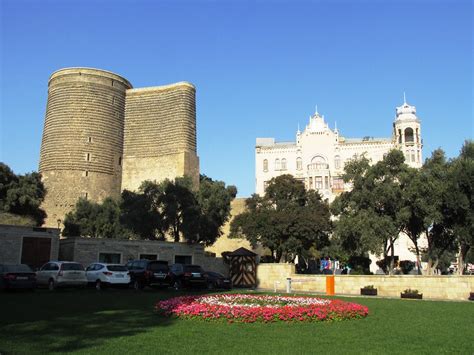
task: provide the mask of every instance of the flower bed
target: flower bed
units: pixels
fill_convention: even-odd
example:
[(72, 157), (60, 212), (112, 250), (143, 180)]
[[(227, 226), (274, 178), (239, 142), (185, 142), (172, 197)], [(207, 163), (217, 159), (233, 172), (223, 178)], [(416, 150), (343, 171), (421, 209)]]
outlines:
[(368, 316), (368, 308), (359, 304), (313, 297), (278, 296), (238, 294), (219, 294), (221, 295), (187, 296), (175, 297), (167, 300), (158, 302), (155, 307), (156, 310), (168, 316), (176, 316), (182, 318), (198, 318), (207, 320), (224, 319), (224, 320), (249, 323), (256, 322), (297, 321), (315, 321), (338, 320), (360, 318)]

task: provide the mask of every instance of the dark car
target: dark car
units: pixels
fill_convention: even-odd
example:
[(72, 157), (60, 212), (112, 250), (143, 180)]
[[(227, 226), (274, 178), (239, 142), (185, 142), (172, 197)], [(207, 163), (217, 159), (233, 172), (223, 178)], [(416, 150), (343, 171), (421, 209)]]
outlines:
[(9, 265), (2, 264), (0, 267), (0, 289), (29, 289), (33, 290), (36, 286), (36, 275), (34, 271), (27, 265), (23, 264)]
[(207, 271), (203, 274), (206, 279), (207, 288), (210, 289), (232, 289), (232, 283), (231, 279), (219, 273), (210, 271)]
[(164, 261), (149, 260), (144, 259), (140, 260), (131, 260), (126, 265), (130, 273), (130, 282), (135, 290), (142, 289), (147, 286), (152, 287), (167, 287), (171, 285), (172, 281), (169, 271), (168, 263)]
[(207, 284), (206, 283), (206, 279), (204, 276), (204, 271), (201, 266), (197, 265), (186, 265), (177, 263), (170, 266), (170, 273), (172, 281), (172, 285), (175, 290), (178, 290), (184, 287), (191, 288), (205, 288)]

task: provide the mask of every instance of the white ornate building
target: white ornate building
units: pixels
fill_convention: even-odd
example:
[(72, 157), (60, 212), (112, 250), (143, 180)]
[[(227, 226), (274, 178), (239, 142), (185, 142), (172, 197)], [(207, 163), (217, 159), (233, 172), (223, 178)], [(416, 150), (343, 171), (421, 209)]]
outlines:
[[(345, 184), (341, 178), (345, 163), (353, 158), (364, 154), (373, 163), (382, 160), (385, 154), (394, 148), (399, 149), (404, 153), (406, 163), (410, 166), (417, 168), (422, 167), (422, 145), (420, 121), (416, 115), (416, 107), (407, 104), (405, 99), (403, 104), (396, 108), (396, 115), (393, 125), (392, 138), (376, 138), (368, 136), (361, 138), (347, 138), (341, 135), (337, 128), (331, 129), (320, 114), (316, 112), (309, 119), (309, 123), (302, 132), (298, 129), (295, 142), (276, 142), (274, 138), (256, 138), (256, 193), (262, 196), (270, 179), (283, 174), (290, 174), (304, 182), (307, 189), (317, 189), (323, 197), (332, 202), (336, 196), (343, 191), (351, 188), (350, 184)], [(402, 260), (416, 260), (415, 255), (410, 251), (412, 244), (406, 235), (401, 234), (394, 246), (395, 254)], [(382, 258), (371, 255), (372, 263), (370, 268), (372, 272), (376, 272), (377, 268), (375, 261)]]
[(399, 149), (404, 153), (407, 164), (413, 167), (422, 167), (422, 145), (420, 120), (416, 117), (416, 108), (404, 102), (401, 106), (396, 108), (396, 115), (393, 125), (392, 138), (376, 138), (368, 136), (361, 138), (347, 138), (341, 135), (337, 128), (331, 129), (320, 114), (316, 112), (309, 119), (309, 123), (302, 132), (298, 129), (295, 142), (276, 142), (274, 138), (256, 138), (256, 193), (262, 195), (270, 179), (283, 174), (290, 174), (303, 181), (307, 189), (317, 189), (323, 197), (332, 201), (337, 194), (350, 188), (341, 178), (345, 163), (355, 157), (364, 155), (374, 163), (382, 159), (387, 152), (394, 148)]

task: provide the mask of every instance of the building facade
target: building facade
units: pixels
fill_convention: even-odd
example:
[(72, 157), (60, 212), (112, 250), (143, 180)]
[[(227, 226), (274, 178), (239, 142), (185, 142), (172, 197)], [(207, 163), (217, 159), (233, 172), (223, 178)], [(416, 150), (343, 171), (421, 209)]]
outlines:
[(263, 195), (269, 180), (283, 174), (289, 174), (304, 182), (306, 188), (318, 190), (323, 197), (331, 201), (344, 190), (350, 189), (350, 185), (343, 182), (342, 177), (345, 164), (350, 160), (364, 155), (374, 163), (381, 160), (392, 149), (400, 149), (404, 154), (406, 163), (412, 167), (419, 168), (422, 164), (422, 151), (421, 124), (416, 114), (416, 108), (405, 102), (396, 109), (396, 115), (393, 125), (392, 137), (384, 138), (365, 137), (361, 138), (347, 138), (340, 134), (337, 128), (331, 129), (325, 121), (323, 116), (316, 112), (310, 116), (308, 125), (301, 132), (298, 128), (295, 142), (276, 142), (274, 138), (256, 138), (256, 193)]
[(196, 186), (199, 182), (199, 162), (196, 146), (196, 125), (195, 88), (192, 84), (185, 82), (164, 86), (134, 89), (128, 80), (116, 74), (104, 70), (88, 68), (66, 68), (57, 71), (51, 75), (48, 85), (48, 97), (41, 148), (39, 168), (47, 193), (42, 207), (48, 215), (44, 225), (50, 227), (60, 227), (66, 213), (72, 210), (80, 196), (95, 202), (100, 202), (107, 197), (118, 197), (123, 189), (136, 190), (144, 180), (164, 180), (186, 175), (192, 178)]

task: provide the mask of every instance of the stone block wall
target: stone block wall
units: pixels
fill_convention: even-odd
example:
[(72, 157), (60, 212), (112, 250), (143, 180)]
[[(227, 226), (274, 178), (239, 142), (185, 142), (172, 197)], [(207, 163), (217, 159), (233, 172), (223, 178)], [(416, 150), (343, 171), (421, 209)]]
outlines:
[(175, 262), (175, 255), (184, 255), (192, 257), (192, 263), (200, 265), (206, 270), (210, 270), (228, 274), (228, 268), (223, 262), (221, 258), (216, 258), (205, 256), (203, 245), (192, 245), (185, 243), (179, 243), (160, 241), (134, 240), (106, 239), (84, 238), (65, 238), (60, 240), (60, 249), (59, 256), (60, 260), (77, 261), (86, 267), (91, 263), (99, 261), (99, 253), (107, 253), (120, 254), (121, 258), (120, 262), (125, 263), (131, 259), (138, 259), (143, 254), (148, 254), (157, 255), (157, 260), (164, 260), (171, 264)]
[(178, 176), (189, 175), (197, 187), (199, 179), (199, 164), (196, 153), (196, 126), (195, 89), (193, 85), (184, 82), (171, 85), (127, 90), (126, 98), (124, 140), (124, 159), (122, 189), (136, 190), (144, 180), (156, 180), (173, 179)]
[(45, 186), (48, 192), (42, 206), (48, 215), (44, 226), (57, 227), (57, 219), (64, 219), (64, 216), (76, 202), (80, 196), (99, 203), (105, 196), (118, 197), (120, 193), (121, 183), (125, 97), (126, 90), (132, 87), (127, 80), (115, 74), (101, 70), (86, 68), (66, 68), (53, 73), (49, 81), (48, 97), (40, 157), (39, 171), (43, 174)]
[[(391, 276), (385, 275), (335, 275), (335, 290), (336, 294), (345, 295), (360, 295), (360, 288), (369, 285), (373, 285), (378, 291), (378, 296), (391, 297), (400, 298), (400, 293), (409, 288), (416, 289), (423, 294), (423, 299), (462, 300), (467, 300), (471, 292), (474, 292), (474, 276), (434, 276), (400, 275)], [(295, 274), (295, 268), (293, 264), (260, 264), (257, 268), (258, 287), (264, 289), (274, 289), (276, 281), (278, 290), (284, 292), (286, 288), (287, 277), (292, 278), (292, 288), (293, 292), (303, 292), (326, 293), (326, 275), (307, 275)]]
[(47, 238), (51, 239), (51, 243), (50, 260), (57, 260), (59, 251), (59, 230), (52, 228), (41, 228), (6, 225), (0, 225), (0, 264), (21, 264), (23, 239), (24, 237), (43, 238)]

